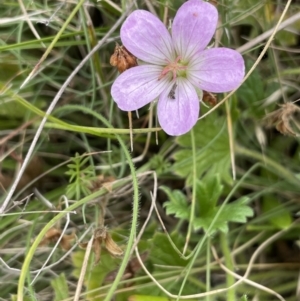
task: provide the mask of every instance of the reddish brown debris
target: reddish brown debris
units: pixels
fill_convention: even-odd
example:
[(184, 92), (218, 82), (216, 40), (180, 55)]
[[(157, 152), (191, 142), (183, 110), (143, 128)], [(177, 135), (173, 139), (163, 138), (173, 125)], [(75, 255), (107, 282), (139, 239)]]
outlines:
[(217, 98), (215, 94), (208, 92), (203, 90), (203, 96), (202, 100), (208, 105), (212, 107), (214, 107), (217, 103)]
[(133, 55), (122, 45), (120, 46), (117, 42), (115, 48), (115, 49), (110, 59), (110, 64), (113, 66), (117, 67), (118, 71), (121, 73), (130, 68), (137, 66), (137, 58)]

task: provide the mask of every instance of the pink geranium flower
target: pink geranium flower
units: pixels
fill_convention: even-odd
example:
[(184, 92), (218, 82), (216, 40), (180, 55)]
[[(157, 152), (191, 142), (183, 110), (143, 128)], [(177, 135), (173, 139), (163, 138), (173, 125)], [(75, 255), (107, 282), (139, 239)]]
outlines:
[(218, 12), (214, 6), (201, 0), (191, 0), (184, 3), (178, 10), (173, 22), (170, 34), (164, 25), (157, 17), (145, 10), (137, 10), (130, 14), (121, 28), (121, 39), (124, 46), (134, 55), (145, 63), (127, 70), (120, 75), (112, 85), (111, 94), (120, 109), (126, 111), (133, 111), (138, 109), (158, 98), (157, 111), (159, 123), (164, 131), (170, 135), (181, 135), (189, 131), (195, 124), (199, 116), (200, 105), (197, 90), (204, 90), (215, 93), (227, 92), (236, 88), (241, 84), (244, 74), (244, 60), (238, 52), (228, 48), (214, 48), (206, 49), (213, 36), (217, 26)]

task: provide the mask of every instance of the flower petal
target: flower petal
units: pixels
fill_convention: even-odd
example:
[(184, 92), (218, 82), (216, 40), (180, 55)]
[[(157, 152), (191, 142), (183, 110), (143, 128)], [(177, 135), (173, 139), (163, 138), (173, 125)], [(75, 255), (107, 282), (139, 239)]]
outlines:
[(171, 37), (164, 24), (155, 16), (149, 12), (144, 10), (136, 10), (130, 14), (121, 27), (121, 40), (125, 47), (134, 55), (138, 58), (146, 62), (154, 64), (165, 65), (167, 61), (175, 58), (175, 55)]
[(173, 22), (172, 29), (172, 37), (177, 54), (184, 60), (189, 60), (195, 53), (205, 49), (212, 38), (217, 26), (218, 16), (217, 9), (212, 5), (201, 0), (191, 0), (184, 3), (178, 10)]
[(125, 111), (131, 111), (136, 110), (140, 108), (157, 98), (162, 91), (168, 88), (169, 80), (165, 78), (158, 80), (160, 74), (162, 70), (162, 67), (153, 65), (143, 65), (131, 68), (121, 74), (115, 81), (112, 86), (111, 91), (112, 96), (114, 100), (117, 104), (119, 108)]
[(188, 80), (196, 86), (203, 90), (216, 93), (228, 92), (238, 87), (242, 81), (245, 73), (245, 69), (243, 57), (236, 51), (228, 48), (211, 48), (213, 49), (208, 49), (201, 52), (196, 60), (188, 67)]
[[(158, 119), (161, 126), (166, 133), (170, 135), (175, 136), (181, 135), (187, 133), (196, 123), (198, 118), (199, 112), (199, 100), (196, 92), (194, 87), (186, 80), (178, 77), (176, 89), (174, 91), (174, 86), (172, 85), (160, 95), (157, 108)], [(175, 93), (171, 94), (171, 89)]]

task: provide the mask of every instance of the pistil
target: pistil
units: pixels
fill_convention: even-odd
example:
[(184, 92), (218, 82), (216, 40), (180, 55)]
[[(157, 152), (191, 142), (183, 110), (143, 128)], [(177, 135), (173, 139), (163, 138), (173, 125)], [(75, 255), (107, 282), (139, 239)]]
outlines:
[(168, 65), (164, 67), (158, 79), (159, 80), (163, 78), (167, 73), (171, 72), (173, 75), (173, 81), (175, 80), (177, 75), (177, 71), (181, 70), (185, 70), (186, 68), (187, 67), (180, 64), (181, 56), (178, 56), (175, 60), (174, 62), (167, 61), (170, 63)]

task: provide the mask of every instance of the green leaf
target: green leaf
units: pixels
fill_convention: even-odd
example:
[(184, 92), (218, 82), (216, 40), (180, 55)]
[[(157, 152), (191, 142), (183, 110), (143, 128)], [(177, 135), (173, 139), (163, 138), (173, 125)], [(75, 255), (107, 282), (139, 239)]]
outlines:
[(64, 173), (69, 176), (69, 185), (67, 186), (66, 193), (69, 199), (74, 198), (79, 199), (80, 197), (85, 196), (91, 193), (90, 189), (92, 180), (95, 180), (94, 169), (92, 165), (87, 165), (89, 157), (81, 157), (78, 153), (72, 158), (72, 162), (66, 166), (70, 168)]
[[(150, 256), (156, 264), (172, 266), (186, 266), (188, 262), (181, 258), (181, 257), (176, 251), (173, 247), (165, 234), (156, 232), (153, 238), (150, 242), (152, 248), (150, 252)], [(184, 245), (184, 239), (178, 233), (174, 233), (170, 236), (172, 240), (178, 249), (182, 249)]]
[(157, 155), (153, 155), (149, 161), (150, 169), (152, 169), (156, 171), (157, 175), (159, 175), (165, 172), (167, 172), (170, 167), (170, 162), (166, 161), (162, 155), (160, 154), (155, 154)]
[[(245, 223), (248, 217), (253, 215), (253, 210), (247, 205), (248, 201), (248, 198), (244, 197), (229, 204), (226, 204), (221, 210), (221, 205), (218, 206), (217, 203), (221, 195), (223, 188), (221, 184), (219, 175), (212, 176), (206, 177), (201, 181), (197, 181), (197, 191), (196, 195), (197, 201), (197, 214), (193, 224), (195, 230), (203, 229), (204, 231), (208, 231), (210, 228), (210, 234), (218, 230), (219, 230), (227, 234), (228, 230), (228, 223), (231, 222)], [(214, 220), (217, 215), (216, 221)]]
[(223, 190), (223, 185), (221, 185), (220, 181), (220, 177), (217, 173), (215, 176), (206, 177), (203, 181), (197, 181), (196, 190), (196, 197), (198, 201), (198, 208), (200, 211), (201, 215), (205, 215), (207, 213), (212, 211), (212, 210), (216, 205), (219, 198), (220, 197)]
[[(261, 100), (265, 97), (264, 86), (263, 84), (264, 82), (257, 68), (251, 73), (251, 74), (248, 78), (239, 89), (238, 93), (243, 95), (242, 99), (250, 105), (253, 101), (254, 100), (256, 101)], [(249, 70), (253, 65), (253, 61), (247, 59), (246, 64), (246, 69)]]
[[(185, 243), (185, 238), (179, 233), (182, 232), (177, 230), (170, 235), (172, 242), (172, 244), (166, 234), (162, 233), (155, 233), (149, 243), (149, 261), (147, 263), (152, 273), (158, 276), (170, 271), (176, 272), (177, 279), (182, 279), (186, 273), (185, 267), (188, 265), (189, 261), (183, 259), (180, 250), (183, 250)], [(200, 292), (205, 290), (205, 285), (202, 286), (202, 282), (198, 281), (196, 282), (188, 278), (188, 280), (185, 284), (182, 295), (188, 295), (192, 294), (196, 291)], [(165, 294), (155, 286), (137, 288), (136, 294), (148, 295), (165, 296)], [(165, 278), (164, 285), (165, 289), (172, 293), (177, 295), (181, 281), (174, 281), (174, 277), (169, 279)], [(190, 249), (187, 249), (186, 255), (190, 255)], [(197, 240), (201, 239), (201, 235), (197, 234)], [(179, 250), (178, 252), (175, 248)]]
[(64, 273), (63, 272), (60, 276), (51, 281), (51, 285), (54, 290), (55, 296), (55, 301), (59, 301), (67, 299), (69, 296), (68, 286), (66, 278)]
[(245, 294), (241, 297), (240, 301), (248, 301), (248, 298), (246, 294)]
[(263, 202), (263, 212), (269, 214), (269, 218), (268, 219), (269, 223), (280, 229), (284, 229), (288, 228), (291, 224), (292, 223), (292, 219), (290, 213), (277, 199), (272, 196), (269, 195), (264, 197)]
[(253, 209), (247, 205), (249, 201), (249, 197), (242, 197), (242, 198), (224, 206), (218, 218), (218, 220), (226, 222), (231, 222), (244, 223), (247, 221), (247, 217), (249, 217), (253, 216)]
[[(89, 159), (90, 160), (89, 156), (85, 156), (87, 157), (83, 157), (81, 160), (80, 165), (83, 166), (88, 163)], [(79, 154), (77, 153), (76, 152), (76, 157), (80, 158)]]
[[(244, 115), (251, 116), (256, 119), (263, 116), (265, 112), (261, 108), (262, 101), (264, 100), (266, 96), (265, 91), (264, 82), (257, 68), (256, 68), (249, 77), (242, 85), (237, 92), (238, 98), (243, 100), (243, 105), (249, 109), (244, 111)], [(252, 67), (253, 63), (251, 60), (246, 60), (246, 69), (248, 70)]]
[(166, 208), (166, 212), (168, 215), (173, 214), (178, 218), (184, 219), (188, 219), (189, 217), (190, 210), (190, 206), (189, 206), (185, 195), (179, 190), (173, 190), (173, 191), (169, 188), (165, 186), (161, 186), (160, 189), (164, 191), (167, 195), (169, 199), (169, 201), (165, 202), (163, 206)]
[[(204, 174), (220, 174), (220, 177), (227, 182), (231, 183), (232, 181), (230, 171), (230, 152), (228, 136), (225, 119), (216, 115), (216, 113), (213, 113), (199, 121), (194, 128), (195, 139), (196, 143), (196, 175), (198, 179)], [(191, 134), (188, 133), (177, 138), (176, 142), (182, 148), (174, 154), (175, 163), (173, 166), (173, 171), (183, 178), (186, 178), (186, 185), (191, 187), (193, 178), (193, 156), (191, 148)]]

